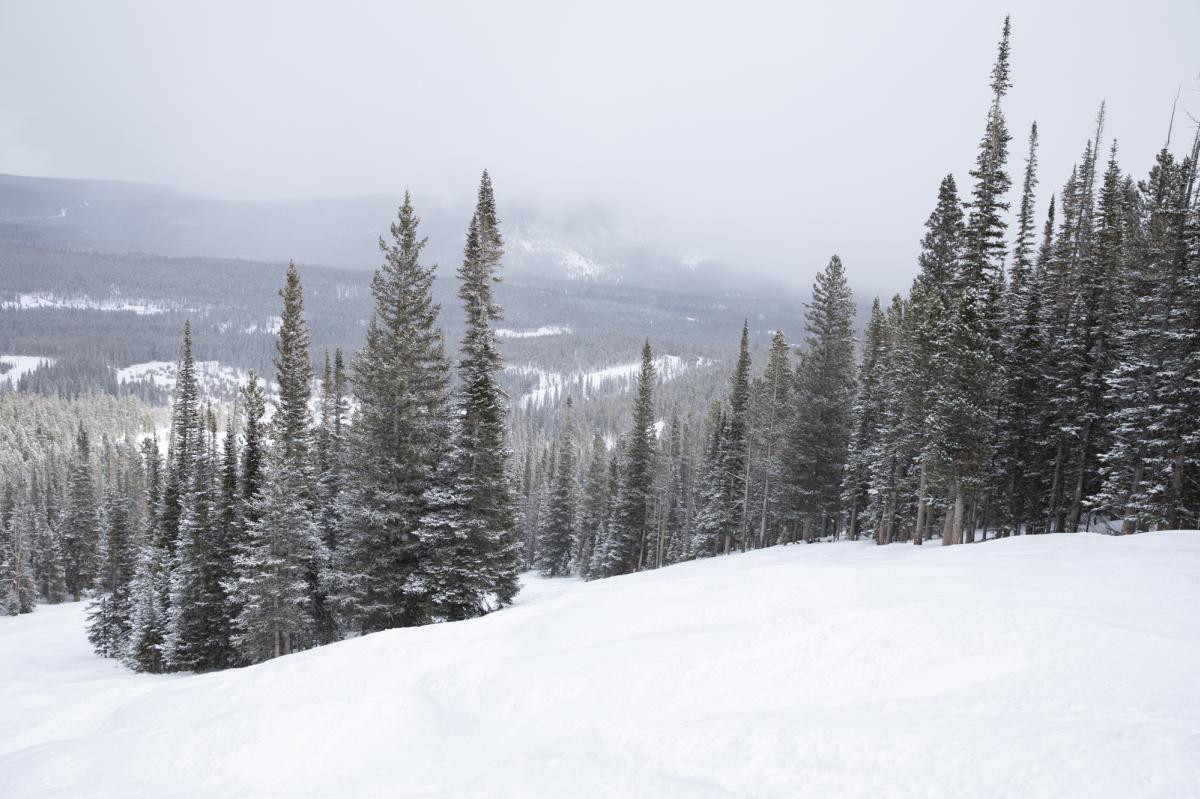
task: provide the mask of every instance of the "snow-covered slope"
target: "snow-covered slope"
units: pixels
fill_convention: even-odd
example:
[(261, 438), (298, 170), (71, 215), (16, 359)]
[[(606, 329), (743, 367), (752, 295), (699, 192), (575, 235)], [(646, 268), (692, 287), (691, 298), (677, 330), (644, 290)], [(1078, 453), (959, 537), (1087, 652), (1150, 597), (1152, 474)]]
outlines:
[(588, 584), (530, 579), (517, 606), (481, 620), (382, 633), (243, 670), (203, 676), (139, 677), (91, 656), (82, 635), (80, 606), (42, 607), (34, 615), (0, 621), (0, 797), (523, 797), (527, 796), (776, 797), (1200, 797), (1200, 533), (1160, 533), (1121, 538), (1082, 534), (1016, 539), (953, 548), (843, 544), (778, 548)]

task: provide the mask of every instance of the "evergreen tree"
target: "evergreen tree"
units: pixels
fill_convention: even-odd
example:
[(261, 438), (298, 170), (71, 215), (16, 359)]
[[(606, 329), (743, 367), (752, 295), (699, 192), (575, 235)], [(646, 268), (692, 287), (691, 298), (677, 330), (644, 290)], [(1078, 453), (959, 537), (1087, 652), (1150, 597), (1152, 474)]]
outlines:
[[(843, 503), (847, 509), (846, 532), (849, 539), (857, 539), (861, 522), (860, 515), (870, 498), (871, 466), (879, 457), (878, 446), (883, 434), (885, 393), (884, 376), (888, 351), (886, 321), (877, 297), (873, 303), (858, 375), (858, 393), (853, 409), (852, 433), (846, 470)], [(886, 543), (881, 536), (877, 543)]]
[(593, 438), (587, 466), (580, 511), (580, 520), (578, 526), (579, 536), (575, 550), (575, 571), (586, 579), (590, 576), (592, 556), (599, 532), (605, 524), (609, 502), (607, 487), (609, 453), (604, 438), (600, 433), (596, 433)]
[(233, 642), (243, 657), (253, 663), (316, 644), (315, 616), (323, 599), (320, 579), (328, 561), (314, 517), (316, 490), (308, 403), (313, 373), (310, 359), (308, 327), (304, 315), (302, 287), (294, 264), (289, 264), (285, 285), (280, 294), (284, 304), (274, 362), (279, 394), (271, 424), (273, 442), (260, 488), (248, 504), (246, 536), (234, 557), (236, 578), (223, 586), (232, 595), (240, 613), (234, 623)]
[(651, 518), (650, 507), (654, 470), (654, 425), (653, 396), (656, 373), (650, 344), (648, 340), (644, 344), (638, 376), (632, 428), (626, 440), (615, 507), (608, 535), (606, 558), (602, 568), (602, 577), (633, 572), (649, 564), (647, 542)]
[(164, 485), (163, 466), (156, 440), (150, 436), (143, 442), (141, 450), (146, 495), (145, 500), (147, 511), (141, 545), (136, 554), (136, 568), (130, 590), (130, 636), (127, 650), (124, 654), (125, 662), (134, 670), (159, 674), (167, 668), (163, 648), (167, 633), (169, 586), (169, 565), (167, 548), (161, 540), (160, 514), (162, 510)]
[(484, 172), (479, 190), (476, 209), (469, 227), (463, 262), (459, 269), (459, 296), (464, 304), (466, 327), (458, 369), (457, 411), (451, 445), (445, 450), (435, 486), (427, 493), (428, 512), (422, 524), (422, 544), (428, 548), (429, 560), (420, 583), (429, 590), (438, 618), (456, 619), (479, 615), (511, 602), (519, 587), (517, 578), (521, 549), (514, 535), (515, 514), (513, 488), (508, 471), (509, 451), (505, 440), (506, 398), (496, 379), (503, 366), (492, 325), (502, 317), (502, 308), (493, 301), (492, 285), (498, 281), (503, 249), (490, 177)]
[(537, 565), (540, 572), (547, 577), (563, 576), (570, 573), (573, 548), (578, 540), (578, 478), (575, 457), (575, 434), (572, 399), (568, 397), (565, 404), (563, 431), (558, 440), (553, 487), (549, 498), (547, 518), (540, 532)]
[(802, 524), (805, 541), (837, 529), (835, 523), (840, 506), (843, 471), (847, 459), (851, 432), (851, 409), (854, 393), (854, 305), (841, 260), (836, 254), (816, 279), (806, 316), (808, 350), (797, 367), (792, 430), (789, 444), (790, 490), (794, 512)]
[(125, 655), (129, 647), (132, 625), (132, 589), (137, 560), (137, 542), (131, 519), (131, 500), (119, 482), (110, 488), (106, 498), (105, 529), (105, 559), (97, 579), (98, 597), (89, 604), (88, 638), (96, 652), (103, 657), (118, 658)]
[(735, 547), (746, 548), (750, 476), (749, 471), (750, 461), (748, 450), (750, 431), (751, 395), (748, 320), (743, 325), (738, 358), (731, 378), (726, 432), (722, 440), (722, 464), (724, 491), (723, 501), (728, 506), (725, 515), (728, 525), (723, 532), (723, 550), (726, 554)]
[(785, 432), (788, 428), (793, 378), (787, 341), (782, 332), (776, 331), (773, 337), (765, 373), (758, 382), (756, 390), (759, 423), (755, 430), (759, 457), (757, 489), (754, 512), (758, 522), (756, 545), (762, 547), (775, 542), (782, 531), (782, 515), (784, 464), (783, 457)]
[(100, 528), (99, 517), (91, 466), (89, 437), (81, 422), (77, 433), (75, 459), (71, 470), (67, 503), (61, 525), (67, 590), (77, 602), (91, 586), (96, 576)]
[(379, 242), (385, 260), (371, 282), (376, 305), (364, 346), (354, 359), (351, 372), (358, 409), (348, 431), (347, 456), (355, 477), (345, 485), (339, 548), (346, 550), (338, 599), (340, 614), (364, 632), (423, 623), (429, 620), (423, 571), (430, 555), (420, 541), (421, 520), (447, 434), (446, 399), (448, 368), (443, 352), (442, 333), (436, 326), (439, 307), (433, 302), (431, 291), (436, 267), (420, 264), (426, 240), (418, 235), (419, 221), (408, 194), (391, 229), (392, 243)]

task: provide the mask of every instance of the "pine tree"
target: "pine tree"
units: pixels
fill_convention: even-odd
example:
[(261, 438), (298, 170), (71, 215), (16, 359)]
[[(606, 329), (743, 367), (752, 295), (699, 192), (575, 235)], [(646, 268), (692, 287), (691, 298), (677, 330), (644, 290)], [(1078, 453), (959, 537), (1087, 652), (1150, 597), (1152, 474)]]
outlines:
[(654, 420), (653, 397), (656, 374), (651, 347), (648, 339), (644, 344), (638, 376), (632, 428), (626, 440), (623, 460), (620, 472), (621, 478), (608, 536), (606, 559), (600, 576), (609, 576), (634, 572), (647, 565), (651, 494), (654, 471)]
[(350, 592), (348, 558), (352, 556), (343, 540), (346, 480), (346, 437), (345, 426), (349, 413), (349, 402), (346, 392), (347, 381), (343, 356), (339, 347), (335, 352), (332, 368), (327, 357), (322, 396), (323, 411), (320, 432), (317, 523), (328, 560), (321, 578), (321, 592), (323, 601), (317, 610), (317, 638), (322, 643), (329, 643), (340, 638), (341, 620), (347, 615), (339, 600)]
[(80, 601), (83, 593), (91, 587), (96, 575), (100, 528), (97, 503), (91, 468), (89, 435), (81, 423), (77, 434), (75, 460), (71, 470), (67, 503), (61, 525), (65, 567), (65, 579), (68, 592), (73, 595), (75, 601)]
[(750, 431), (751, 395), (748, 320), (745, 320), (742, 331), (737, 362), (731, 378), (726, 432), (722, 440), (722, 479), (728, 524), (723, 533), (723, 550), (726, 554), (736, 547), (746, 548), (749, 489), (749, 468), (750, 460), (748, 450)]
[(570, 573), (572, 550), (578, 539), (578, 478), (575, 457), (575, 433), (572, 398), (568, 397), (565, 404), (563, 432), (559, 435), (553, 486), (549, 499), (547, 517), (540, 531), (537, 564), (538, 569), (544, 576), (551, 577), (563, 576)]
[(145, 500), (147, 511), (140, 547), (136, 554), (136, 567), (130, 590), (130, 636), (127, 650), (124, 654), (125, 663), (135, 670), (153, 673), (163, 672), (167, 666), (163, 649), (168, 623), (169, 573), (168, 550), (161, 540), (160, 514), (163, 506), (164, 479), (162, 462), (156, 440), (151, 437), (143, 442), (141, 450), (146, 495)]
[[(846, 532), (849, 539), (857, 539), (861, 522), (860, 515), (870, 498), (871, 466), (879, 456), (878, 446), (883, 433), (885, 393), (884, 375), (889, 344), (885, 318), (877, 297), (873, 302), (857, 379), (858, 393), (853, 409), (853, 425), (845, 478), (843, 504), (847, 509)], [(886, 543), (881, 536), (877, 543)]]
[(354, 479), (345, 485), (339, 546), (346, 553), (338, 593), (339, 614), (364, 632), (423, 623), (429, 620), (422, 572), (430, 555), (420, 541), (420, 519), (428, 510), (426, 493), (430, 491), (447, 434), (446, 412), (448, 372), (441, 332), (436, 326), (439, 307), (433, 302), (431, 291), (436, 267), (426, 267), (419, 262), (426, 242), (408, 194), (391, 229), (392, 243), (379, 242), (385, 261), (372, 280), (375, 308), (365, 345), (352, 362), (352, 380), (358, 408), (347, 435), (347, 461), (354, 469)]
[(490, 177), (484, 172), (468, 233), (463, 262), (459, 269), (459, 296), (464, 304), (466, 323), (458, 369), (457, 412), (452, 440), (438, 469), (439, 479), (427, 495), (428, 512), (422, 523), (422, 543), (429, 551), (429, 563), (422, 576), (422, 587), (429, 591), (438, 617), (448, 619), (469, 618), (510, 603), (519, 588), (517, 578), (521, 548), (514, 535), (515, 513), (513, 491), (508, 472), (509, 451), (505, 439), (506, 400), (496, 379), (504, 364), (491, 326), (502, 317), (502, 308), (493, 301), (492, 284), (498, 282), (503, 249)]
[(200, 407), (189, 321), (185, 321), (176, 373), (175, 395), (172, 413), (171, 436), (167, 466), (162, 489), (161, 509), (158, 515), (157, 543), (166, 549), (167, 556), (173, 557), (179, 533), (182, 510), (182, 499), (194, 474), (199, 437), (203, 428)]
[(247, 533), (233, 560), (237, 577), (224, 585), (240, 610), (234, 625), (233, 641), (242, 657), (252, 662), (289, 653), (316, 644), (315, 611), (322, 599), (320, 579), (328, 559), (314, 517), (316, 490), (308, 403), (313, 373), (310, 359), (308, 327), (304, 317), (303, 294), (295, 264), (289, 264), (285, 285), (280, 293), (284, 306), (274, 362), (279, 394), (271, 424), (273, 444), (269, 451), (261, 486), (247, 506)]
[[(1033, 467), (1038, 453), (1037, 435), (1042, 406), (1039, 388), (1042, 379), (1040, 356), (1044, 346), (1040, 326), (1042, 294), (1044, 290), (1044, 263), (1042, 257), (1034, 261), (1034, 193), (1037, 183), (1037, 127), (1035, 122), (1031, 129), (1023, 183), (1017, 235), (1013, 248), (1012, 266), (1006, 299), (1006, 321), (1001, 343), (1003, 375), (997, 418), (996, 443), (997, 491), (1000, 497), (1001, 515), (1009, 531), (1018, 532), (1029, 529), (1034, 515), (1032, 499), (1036, 477)], [(1047, 235), (1053, 230), (1053, 198)]]
[(793, 380), (789, 354), (790, 349), (783, 332), (775, 331), (765, 372), (757, 384), (756, 391), (759, 423), (755, 426), (759, 456), (759, 476), (754, 510), (757, 521), (756, 546), (763, 547), (775, 542), (782, 531), (781, 509), (783, 500), (784, 461), (781, 455), (784, 451), (784, 437), (790, 421), (791, 391)]
[(27, 494), (21, 490), (22, 501), (18, 503), (16, 486), (11, 483), (6, 488), (4, 497), (0, 502), (0, 615), (15, 615), (32, 612), (36, 608), (37, 594), (32, 553), (32, 535), (36, 524), (37, 512)]
[(131, 520), (130, 499), (119, 482), (109, 489), (106, 499), (105, 528), (105, 559), (97, 580), (98, 597), (89, 605), (88, 637), (96, 653), (104, 657), (117, 658), (124, 656), (129, 647), (132, 625), (131, 593), (137, 561), (137, 542)]
[(696, 517), (690, 550), (696, 558), (712, 557), (720, 553), (725, 531), (733, 524), (724, 488), (724, 440), (727, 429), (726, 412), (721, 402), (715, 402), (710, 409), (706, 424), (706, 444), (703, 462), (700, 470)]
[(605, 524), (609, 502), (607, 487), (609, 453), (604, 438), (600, 433), (596, 433), (593, 438), (587, 466), (580, 512), (580, 521), (578, 525), (579, 536), (575, 548), (575, 571), (586, 579), (590, 576), (592, 556), (599, 532)]
[(816, 279), (806, 316), (808, 349), (797, 367), (792, 429), (789, 443), (790, 491), (794, 512), (803, 527), (805, 541), (835, 530), (840, 504), (843, 470), (847, 459), (851, 432), (851, 409), (854, 393), (854, 347), (853, 324), (855, 309), (841, 260), (836, 254)]

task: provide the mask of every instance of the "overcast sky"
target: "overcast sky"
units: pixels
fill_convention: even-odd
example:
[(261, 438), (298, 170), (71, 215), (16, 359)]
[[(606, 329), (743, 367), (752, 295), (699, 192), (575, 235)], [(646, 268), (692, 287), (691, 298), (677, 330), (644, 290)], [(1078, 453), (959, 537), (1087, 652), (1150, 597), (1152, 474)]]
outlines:
[[(1090, 134), (1099, 101), (1108, 101), (1108, 134), (1120, 139), (1124, 166), (1140, 177), (1164, 139), (1172, 98), (1182, 84), (1184, 104), (1200, 118), (1200, 2), (837, 3), (461, 2), (383, 3), (63, 2), (0, 0), (0, 172), (152, 181), (224, 197), (285, 197), (413, 191), (418, 197), (469, 197), (481, 168), (491, 169), (499, 196), (554, 210), (599, 205), (645, 235), (683, 251), (716, 255), (744, 270), (786, 274), (805, 284), (833, 251), (841, 254), (856, 283), (895, 291), (913, 276), (916, 245), (942, 175), (953, 170), (964, 189), (988, 103), (988, 77), (1004, 13), (1013, 13), (1012, 91), (1006, 103), (1017, 185), (1029, 122), (1040, 123), (1043, 197), (1062, 182)], [(1188, 139), (1194, 125), (1184, 117), (1176, 139)]]

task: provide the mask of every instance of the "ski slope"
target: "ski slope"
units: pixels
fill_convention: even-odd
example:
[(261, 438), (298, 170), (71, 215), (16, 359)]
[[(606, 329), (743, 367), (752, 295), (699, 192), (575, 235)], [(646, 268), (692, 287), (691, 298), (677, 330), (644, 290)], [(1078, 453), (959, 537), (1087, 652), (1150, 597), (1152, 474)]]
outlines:
[(949, 548), (847, 543), (783, 547), (587, 584), (529, 578), (517, 605), (481, 620), (380, 633), (238, 671), (200, 676), (137, 676), (88, 653), (80, 605), (42, 607), (33, 615), (0, 619), (0, 797), (641, 797), (1200, 797), (1200, 532), (1172, 532), (1120, 538), (1086, 534), (1022, 538)]

